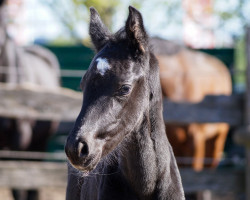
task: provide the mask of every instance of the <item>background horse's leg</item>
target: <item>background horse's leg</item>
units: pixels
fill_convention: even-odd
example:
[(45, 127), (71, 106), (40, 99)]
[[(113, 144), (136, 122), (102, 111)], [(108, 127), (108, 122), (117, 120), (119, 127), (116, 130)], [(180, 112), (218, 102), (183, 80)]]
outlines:
[(12, 192), (13, 196), (15, 200), (27, 200), (27, 191), (25, 190), (19, 190), (13, 189)]
[(28, 193), (27, 198), (27, 200), (38, 200), (39, 198), (39, 194), (38, 190), (28, 190), (27, 193)]
[(12, 190), (12, 193), (15, 200), (38, 200), (39, 198), (38, 191), (36, 190), (14, 190), (16, 189)]
[(32, 139), (30, 145), (28, 149), (30, 151), (45, 151), (47, 147), (47, 143), (52, 134), (56, 132), (59, 123), (58, 122), (44, 121), (36, 121), (33, 127), (33, 132)]
[(21, 119), (17, 119), (17, 129), (19, 134), (19, 138), (18, 143), (19, 141), (18, 148), (18, 149), (23, 150), (27, 150), (27, 149), (30, 144), (32, 137), (32, 125), (30, 120)]
[(197, 171), (199, 171), (203, 169), (204, 165), (205, 150), (206, 140), (204, 133), (200, 130), (199, 125), (195, 124), (191, 124), (189, 128), (189, 133), (188, 133), (193, 139), (193, 148), (194, 152), (193, 157), (193, 168)]
[(220, 161), (223, 152), (226, 139), (229, 129), (229, 125), (224, 123), (220, 123), (222, 124), (218, 124), (219, 128), (218, 133), (218, 135), (215, 141), (214, 148), (213, 157), (213, 161), (211, 167), (217, 167)]

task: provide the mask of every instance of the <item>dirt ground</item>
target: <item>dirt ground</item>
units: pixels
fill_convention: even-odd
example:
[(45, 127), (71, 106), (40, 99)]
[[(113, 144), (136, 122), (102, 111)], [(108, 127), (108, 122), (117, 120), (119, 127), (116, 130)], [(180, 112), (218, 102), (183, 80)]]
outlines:
[[(39, 190), (39, 200), (65, 200), (65, 188), (43, 188)], [(0, 200), (14, 200), (12, 196), (11, 191), (7, 188), (0, 188)]]

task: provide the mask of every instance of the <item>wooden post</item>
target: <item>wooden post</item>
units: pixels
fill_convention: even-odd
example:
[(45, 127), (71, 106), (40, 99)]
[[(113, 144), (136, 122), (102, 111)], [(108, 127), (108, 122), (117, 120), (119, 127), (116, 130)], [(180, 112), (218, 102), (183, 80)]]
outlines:
[(246, 199), (250, 199), (250, 27), (248, 27), (246, 31), (246, 54), (247, 58), (246, 77), (246, 89), (245, 96), (244, 123), (244, 127), (237, 131), (236, 135), (235, 133), (235, 138), (236, 142), (245, 146), (246, 158), (246, 164), (245, 168), (246, 178), (246, 185), (245, 189), (246, 193)]
[[(246, 49), (247, 59), (246, 84), (245, 109), (245, 124), (246, 122), (248, 136), (250, 137), (250, 27), (247, 28), (246, 41)], [(250, 199), (250, 159), (250, 146), (248, 141), (248, 145), (246, 147), (246, 199)]]

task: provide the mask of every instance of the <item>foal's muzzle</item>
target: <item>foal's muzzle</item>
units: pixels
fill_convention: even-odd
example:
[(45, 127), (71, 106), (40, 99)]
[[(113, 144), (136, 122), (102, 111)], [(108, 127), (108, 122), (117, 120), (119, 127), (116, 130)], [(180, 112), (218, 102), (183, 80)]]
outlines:
[(65, 152), (71, 164), (76, 168), (80, 170), (87, 171), (91, 171), (96, 165), (98, 161), (99, 156), (97, 152), (94, 154), (90, 154), (90, 150), (89, 146), (86, 141), (78, 139), (79, 140), (75, 140), (73, 139), (69, 136), (66, 143), (65, 148)]
[(69, 138), (67, 140), (65, 147), (65, 152), (70, 161), (73, 165), (79, 165), (83, 163), (85, 158), (87, 157), (89, 153), (89, 149), (87, 143), (83, 141), (77, 140), (73, 140)]

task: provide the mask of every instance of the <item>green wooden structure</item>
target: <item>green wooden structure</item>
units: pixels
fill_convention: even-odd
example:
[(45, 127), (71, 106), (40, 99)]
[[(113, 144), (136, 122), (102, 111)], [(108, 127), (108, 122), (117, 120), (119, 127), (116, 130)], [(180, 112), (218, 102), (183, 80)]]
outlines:
[(233, 74), (235, 71), (234, 64), (235, 66), (235, 50), (231, 48), (224, 48), (222, 49), (198, 49), (198, 50), (216, 57), (224, 63), (228, 68), (232, 74), (231, 75), (233, 86), (233, 91), (235, 91), (236, 77), (237, 74)]
[(234, 62), (234, 53), (235, 55), (234, 49), (230, 48), (224, 48), (222, 49), (197, 49), (199, 50), (206, 53), (216, 57), (222, 61), (229, 69), (233, 68)]
[(77, 71), (69, 76), (65, 75), (61, 76), (62, 86), (65, 87), (75, 90), (80, 90), (79, 85), (82, 76), (84, 72), (81, 70), (87, 70), (94, 55), (94, 51), (91, 49), (87, 47), (81, 45), (77, 46), (44, 46), (53, 52), (57, 57), (58, 58), (61, 69), (62, 70), (73, 70)]
[[(63, 75), (61, 78), (63, 88), (64, 87), (79, 91), (80, 90), (79, 85), (81, 78), (81, 76), (85, 73), (81, 70), (87, 70), (92, 59), (94, 55), (94, 51), (91, 49), (82, 45), (78, 45), (80, 46), (44, 46), (53, 52), (57, 57), (59, 61), (61, 68), (61, 70), (72, 70), (76, 72), (68, 76), (65, 74), (61, 74)], [(234, 61), (234, 49), (197, 49), (199, 50), (214, 56), (218, 58), (227, 65), (227, 67), (231, 69), (233, 67)], [(76, 76), (73, 75), (75, 74)]]
[[(81, 78), (84, 74), (84, 72), (89, 66), (91, 61), (94, 56), (94, 51), (87, 47), (80, 45), (78, 46), (44, 46), (55, 54), (58, 59), (60, 65), (61, 71), (61, 81), (62, 87), (69, 88), (80, 92), (80, 86), (79, 88)], [(62, 122), (57, 133), (51, 136), (47, 146), (47, 151), (52, 152), (63, 151), (66, 138), (69, 131), (72, 127), (72, 123), (68, 123)], [(62, 73), (64, 71), (72, 71), (77, 73), (73, 73), (69, 76)]]

